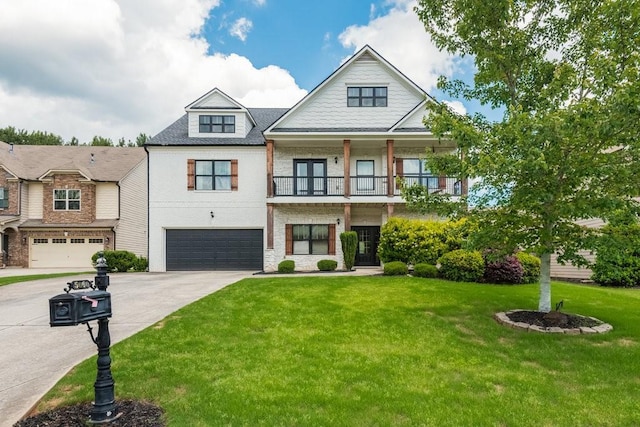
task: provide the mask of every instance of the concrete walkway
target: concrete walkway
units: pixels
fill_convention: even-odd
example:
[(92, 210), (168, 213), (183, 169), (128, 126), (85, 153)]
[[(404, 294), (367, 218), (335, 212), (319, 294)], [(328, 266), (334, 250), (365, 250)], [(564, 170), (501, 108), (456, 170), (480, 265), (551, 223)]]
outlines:
[[(51, 387), (79, 362), (98, 352), (84, 325), (51, 328), (49, 324), (48, 299), (62, 292), (68, 280), (88, 279), (94, 280), (95, 272), (81, 275), (19, 283), (0, 287), (0, 427), (10, 427), (27, 413)], [(108, 290), (112, 295), (112, 306), (113, 316), (108, 324), (113, 344), (124, 339), (157, 322), (176, 310), (243, 278), (251, 276), (251, 272), (173, 272), (169, 273), (131, 273), (110, 275), (110, 286)], [(13, 269), (0, 269), (0, 276), (53, 273), (64, 271), (53, 269), (43, 270)], [(97, 330), (97, 322), (91, 322), (95, 334)], [(117, 373), (113, 374), (117, 385)]]

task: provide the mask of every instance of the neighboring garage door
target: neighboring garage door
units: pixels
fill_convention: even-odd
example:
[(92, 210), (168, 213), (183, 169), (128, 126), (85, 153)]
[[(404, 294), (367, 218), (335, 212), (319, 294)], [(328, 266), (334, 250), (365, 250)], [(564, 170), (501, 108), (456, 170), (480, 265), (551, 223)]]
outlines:
[(259, 229), (235, 229), (213, 230), (209, 229), (179, 230), (168, 229), (166, 233), (166, 267), (167, 271), (202, 270), (263, 270), (263, 231)]
[(91, 258), (94, 253), (105, 249), (102, 239), (86, 238), (68, 238), (35, 238), (31, 239), (30, 252), (30, 267), (35, 268), (84, 268), (93, 269)]

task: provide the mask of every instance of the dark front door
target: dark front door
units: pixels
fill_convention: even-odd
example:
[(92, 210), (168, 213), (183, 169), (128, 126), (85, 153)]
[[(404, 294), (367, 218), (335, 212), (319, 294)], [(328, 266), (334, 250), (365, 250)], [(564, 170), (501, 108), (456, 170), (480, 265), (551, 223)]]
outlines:
[(380, 234), (380, 226), (354, 226), (350, 228), (358, 234), (358, 242), (355, 263), (356, 266), (376, 266), (381, 265), (377, 256), (377, 250)]

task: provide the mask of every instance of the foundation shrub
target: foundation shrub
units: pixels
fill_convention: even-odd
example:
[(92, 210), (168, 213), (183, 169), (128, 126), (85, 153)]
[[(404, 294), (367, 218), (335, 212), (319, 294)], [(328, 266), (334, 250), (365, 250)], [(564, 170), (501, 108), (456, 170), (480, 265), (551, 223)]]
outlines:
[(281, 273), (293, 273), (295, 269), (295, 261), (293, 260), (282, 260), (278, 265), (278, 272)]
[(355, 261), (356, 254), (358, 241), (357, 233), (353, 231), (348, 231), (340, 233), (340, 238), (343, 254), (344, 267), (347, 271), (351, 271), (354, 265)]
[(385, 263), (383, 269), (383, 274), (387, 276), (393, 276), (408, 275), (408, 268), (406, 263), (399, 261), (390, 261), (392, 262)]
[(483, 278), (485, 265), (483, 257), (479, 251), (475, 251), (462, 249), (458, 249), (444, 254), (439, 260), (440, 267), (439, 272), (440, 277), (453, 281), (472, 282), (478, 282)]
[(640, 226), (635, 219), (626, 219), (616, 218), (609, 224), (603, 227), (601, 235), (598, 239), (596, 249), (596, 260), (592, 268), (593, 273), (591, 279), (602, 286), (621, 287), (631, 287), (640, 286)]
[(534, 255), (524, 252), (517, 252), (515, 256), (521, 264), (524, 270), (523, 275), (522, 283), (528, 284), (537, 282), (540, 276), (540, 272), (541, 260)]
[(332, 271), (336, 270), (338, 262), (334, 260), (324, 259), (326, 260), (322, 260), (318, 261), (317, 266), (320, 271)]
[(438, 277), (438, 268), (434, 265), (423, 263), (419, 263), (414, 266), (413, 276), (417, 277), (428, 278), (434, 278)]
[(92, 257), (93, 264), (95, 265), (100, 254), (103, 252), (109, 271), (114, 272), (126, 272), (132, 270), (137, 265), (138, 257), (132, 252), (121, 250), (106, 250), (95, 253)]
[(383, 262), (399, 261), (413, 265), (424, 263), (435, 265), (440, 257), (447, 252), (463, 247), (469, 232), (469, 227), (466, 220), (450, 221), (422, 220), (416, 220), (393, 217), (381, 228), (381, 234), (378, 249), (378, 255)]

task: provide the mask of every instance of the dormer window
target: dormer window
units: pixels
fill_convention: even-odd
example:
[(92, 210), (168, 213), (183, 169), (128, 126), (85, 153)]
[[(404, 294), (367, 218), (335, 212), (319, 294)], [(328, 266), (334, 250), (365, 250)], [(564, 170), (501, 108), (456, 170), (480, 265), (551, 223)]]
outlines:
[(387, 107), (387, 87), (347, 87), (347, 103), (348, 107)]
[(235, 116), (231, 115), (199, 115), (199, 133), (235, 133)]

